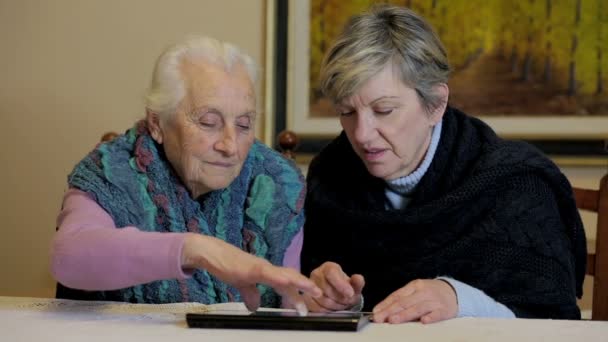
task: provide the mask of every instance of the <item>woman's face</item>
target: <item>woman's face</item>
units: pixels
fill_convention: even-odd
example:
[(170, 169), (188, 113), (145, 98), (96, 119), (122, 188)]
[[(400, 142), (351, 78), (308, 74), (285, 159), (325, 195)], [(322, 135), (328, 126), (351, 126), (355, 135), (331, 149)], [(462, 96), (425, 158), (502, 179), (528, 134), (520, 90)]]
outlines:
[[(176, 113), (166, 122), (162, 121), (158, 122), (156, 131), (152, 122), (151, 129), (153, 138), (162, 145), (169, 161), (194, 198), (213, 190), (225, 188), (238, 176), (254, 139), (255, 107), (256, 109), (254, 87), (245, 68), (241, 65), (235, 65), (229, 73), (220, 67), (207, 63), (187, 63), (182, 66), (182, 74), (186, 76), (186, 83), (187, 94), (180, 104)], [(148, 123), (154, 114), (148, 113)]]
[(364, 163), (367, 169), (373, 176), (386, 180), (391, 180), (408, 175), (416, 169), (423, 159), (429, 146), (433, 126), (441, 120), (446, 105), (448, 93), (447, 85), (443, 84), (434, 87), (445, 99), (444, 104), (435, 109), (430, 113), (424, 110), (415, 90), (402, 82), (393, 66), (389, 63), (382, 71), (370, 79), (359, 88), (357, 92), (337, 105), (341, 124), (354, 150)]

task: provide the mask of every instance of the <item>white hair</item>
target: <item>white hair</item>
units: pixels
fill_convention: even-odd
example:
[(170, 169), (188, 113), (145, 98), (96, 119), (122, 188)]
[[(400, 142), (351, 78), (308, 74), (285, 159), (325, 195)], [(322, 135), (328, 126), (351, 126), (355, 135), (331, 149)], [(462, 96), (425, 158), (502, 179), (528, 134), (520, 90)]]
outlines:
[(229, 70), (237, 63), (243, 64), (252, 82), (257, 89), (257, 66), (251, 57), (232, 44), (203, 36), (192, 36), (167, 48), (159, 57), (156, 62), (149, 89), (145, 97), (145, 105), (148, 110), (157, 114), (162, 118), (167, 119), (175, 112), (179, 104), (186, 95), (185, 77), (181, 72), (180, 67), (184, 61), (203, 61), (219, 65)]

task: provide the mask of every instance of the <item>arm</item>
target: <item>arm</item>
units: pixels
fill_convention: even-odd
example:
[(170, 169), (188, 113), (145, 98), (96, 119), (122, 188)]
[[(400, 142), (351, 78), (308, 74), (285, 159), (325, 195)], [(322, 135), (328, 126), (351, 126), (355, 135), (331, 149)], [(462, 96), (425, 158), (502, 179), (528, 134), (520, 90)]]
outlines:
[[(255, 283), (263, 283), (275, 288), (281, 295), (288, 297), (297, 295), (297, 290), (314, 295), (319, 295), (320, 291), (314, 284), (293, 269), (274, 266), (264, 260), (250, 255), (231, 245), (213, 237), (188, 233), (165, 233), (141, 231), (135, 227), (125, 227), (118, 230), (111, 217), (87, 194), (78, 190), (69, 190), (65, 195), (63, 208), (58, 218), (58, 231), (53, 241), (51, 252), (51, 272), (58, 281), (69, 287), (87, 290), (113, 290), (161, 279), (179, 278), (184, 280), (188, 275), (181, 269), (205, 269), (222, 280), (233, 285), (239, 289), (248, 307), (253, 308), (259, 306), (259, 294), (255, 287)], [(287, 248), (298, 251), (297, 242), (294, 248)]]
[(452, 278), (448, 277), (439, 277), (435, 279), (442, 280), (450, 284), (456, 293), (458, 305), (458, 312), (457, 317), (483, 317), (506, 318), (515, 318), (514, 313), (508, 308), (487, 295), (482, 291)]
[(514, 314), (509, 308), (497, 302), (480, 290), (448, 277), (439, 277), (434, 279), (418, 279), (410, 282), (405, 286), (392, 293), (384, 300), (374, 307), (374, 322), (400, 323), (419, 319), (422, 323), (431, 323), (456, 317), (464, 317), (468, 316), (481, 317), (515, 318)]
[(181, 256), (185, 238), (185, 234), (173, 233), (143, 232), (135, 227), (126, 227), (118, 230), (112, 218), (87, 193), (71, 188), (65, 195), (62, 209), (57, 220), (58, 231), (52, 242), (51, 255), (51, 271), (56, 280), (69, 287), (87, 290), (113, 290), (132, 286), (157, 280), (174, 278), (183, 279), (189, 276), (181, 269)]
[(300, 272), (300, 257), (302, 249), (304, 234), (302, 227), (299, 232), (296, 234), (288, 247), (285, 252), (282, 265), (285, 267), (291, 268), (299, 272)]

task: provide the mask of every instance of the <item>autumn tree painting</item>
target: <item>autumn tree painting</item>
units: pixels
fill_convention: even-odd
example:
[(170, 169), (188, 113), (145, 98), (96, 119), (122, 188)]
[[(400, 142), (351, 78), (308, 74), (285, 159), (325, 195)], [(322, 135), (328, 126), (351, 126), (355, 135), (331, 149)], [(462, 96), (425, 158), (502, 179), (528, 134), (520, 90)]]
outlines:
[(310, 0), (310, 107), (312, 117), (333, 115), (331, 106), (322, 96), (317, 88), (318, 73), (323, 56), (350, 16), (364, 11), (375, 3), (386, 3), (409, 7), (429, 20), (439, 35), (446, 48), (452, 69), (450, 81), (450, 104), (474, 115), (494, 116), (523, 114), (530, 115), (567, 115), (608, 116), (608, 1), (604, 0), (404, 0), (400, 1), (346, 0)]

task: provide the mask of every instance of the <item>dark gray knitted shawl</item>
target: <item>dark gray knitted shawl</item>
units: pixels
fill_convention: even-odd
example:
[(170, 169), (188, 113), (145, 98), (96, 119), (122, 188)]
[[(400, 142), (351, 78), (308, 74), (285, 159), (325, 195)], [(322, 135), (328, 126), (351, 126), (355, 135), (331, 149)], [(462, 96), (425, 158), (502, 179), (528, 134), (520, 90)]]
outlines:
[(575, 297), (581, 296), (586, 260), (585, 236), (569, 182), (554, 164), (535, 148), (525, 143), (501, 140), (486, 124), (449, 107), (444, 115), (442, 134), (433, 162), (412, 195), (412, 200), (404, 210), (385, 210), (385, 182), (370, 176), (343, 133), (331, 143), (312, 161), (308, 175), (308, 193), (305, 205), (306, 216), (302, 269), (305, 275), (325, 261), (339, 262), (348, 274), (360, 273), (365, 276), (365, 310), (369, 310), (388, 295), (413, 279), (449, 276), (482, 290), (497, 301), (506, 305), (519, 317), (581, 318)]

